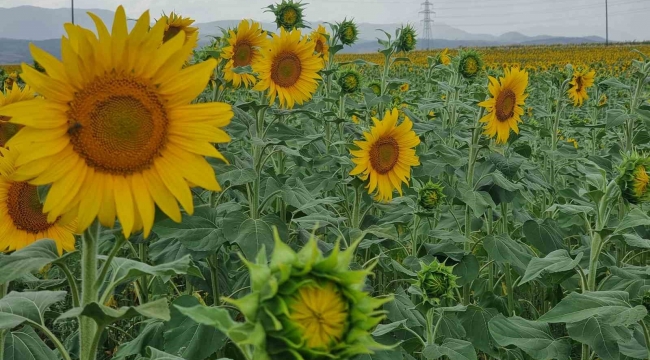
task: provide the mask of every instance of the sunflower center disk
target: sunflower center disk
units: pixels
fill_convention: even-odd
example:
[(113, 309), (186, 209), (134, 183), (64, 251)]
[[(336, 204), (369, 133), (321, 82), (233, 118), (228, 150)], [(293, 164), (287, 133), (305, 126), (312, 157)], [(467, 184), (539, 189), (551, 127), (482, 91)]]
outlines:
[(371, 165), (379, 174), (385, 174), (392, 170), (396, 164), (399, 158), (399, 146), (396, 140), (391, 137), (380, 138), (380, 139), (372, 145), (369, 154)]
[(583, 86), (583, 80), (581, 76), (577, 76), (579, 77), (576, 77), (576, 89), (578, 92), (581, 91), (581, 90)]
[(235, 46), (233, 59), (234, 67), (246, 66), (251, 64), (253, 54), (253, 50), (250, 44), (246, 43), (236, 44)]
[(69, 118), (70, 126), (68, 133), (75, 150), (86, 162), (91, 167), (98, 171), (112, 174), (127, 175), (148, 169), (159, 155), (166, 143), (168, 121), (165, 106), (153, 87), (136, 79), (124, 76), (118, 76), (98, 80), (76, 95), (70, 106)]
[(291, 87), (299, 80), (302, 70), (301, 61), (295, 54), (286, 53), (279, 55), (272, 65), (271, 74), (272, 80), (277, 84), (283, 87)]
[(39, 199), (36, 187), (23, 182), (18, 182), (11, 185), (8, 192), (7, 203), (8, 213), (16, 228), (32, 234), (38, 234), (48, 229), (53, 225), (47, 222), (47, 216), (42, 211), (43, 207)]
[(324, 45), (323, 41), (320, 39), (316, 41), (315, 48), (315, 52), (318, 53), (323, 53)]
[(0, 116), (0, 146), (4, 147), (9, 140), (20, 130), (22, 126), (17, 124), (14, 124), (7, 122), (9, 118)]
[(288, 8), (283, 14), (283, 20), (286, 24), (291, 25), (295, 23), (297, 19), (297, 13), (294, 9), (290, 8)]
[(290, 319), (301, 329), (302, 336), (306, 343), (307, 347), (314, 349), (326, 349), (335, 343), (341, 341), (347, 326), (348, 313), (347, 308), (347, 304), (341, 294), (340, 290), (333, 284), (329, 284), (322, 286), (307, 285), (299, 289), (292, 299), (290, 307)]
[(166, 42), (170, 40), (175, 36), (181, 31), (181, 27), (171, 26), (166, 30), (163, 37), (163, 42)]
[(514, 112), (516, 101), (516, 95), (512, 90), (508, 89), (501, 92), (498, 96), (496, 100), (496, 116), (498, 121), (503, 122), (507, 121), (514, 116)]

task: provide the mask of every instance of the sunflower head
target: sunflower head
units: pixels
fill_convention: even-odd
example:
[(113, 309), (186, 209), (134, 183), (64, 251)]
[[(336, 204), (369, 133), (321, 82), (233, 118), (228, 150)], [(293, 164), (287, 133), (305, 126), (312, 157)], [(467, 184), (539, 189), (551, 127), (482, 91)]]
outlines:
[(323, 25), (319, 25), (317, 29), (313, 31), (310, 35), (310, 39), (314, 46), (314, 52), (320, 56), (325, 60), (329, 58), (329, 44), (328, 40), (329, 34), (326, 29)]
[(341, 91), (345, 94), (351, 94), (359, 91), (361, 84), (361, 75), (356, 70), (348, 69), (341, 72), (337, 80), (338, 85), (341, 87)]
[(221, 57), (227, 60), (224, 70), (224, 77), (227, 81), (231, 82), (234, 88), (238, 88), (242, 85), (248, 87), (255, 84), (257, 80), (253, 74), (247, 73), (239, 73), (234, 70), (236, 68), (250, 66), (255, 62), (262, 58), (262, 49), (266, 48), (268, 43), (266, 32), (262, 30), (261, 25), (255, 22), (247, 20), (242, 20), (236, 29), (229, 31), (226, 39), (227, 45), (222, 50)]
[(451, 58), (448, 54), (449, 49), (445, 48), (444, 50), (437, 54), (435, 62), (439, 65), (447, 65), (451, 63)]
[(417, 40), (417, 35), (415, 29), (410, 25), (403, 26), (400, 30), (399, 35), (395, 42), (395, 49), (399, 52), (410, 52), (416, 48)]
[(579, 145), (578, 147), (578, 141), (574, 138), (567, 138), (566, 141), (574, 146), (575, 149), (578, 149)]
[(370, 269), (360, 270), (348, 270), (356, 244), (341, 252), (337, 243), (329, 257), (324, 256), (318, 247), (317, 240), (313, 237), (297, 254), (281, 240), (275, 231), (275, 248), (268, 264), (265, 249), (261, 250), (255, 263), (246, 262), (250, 271), (251, 293), (239, 299), (223, 299), (239, 309), (245, 317), (245, 323), (239, 326), (247, 330), (252, 336), (241, 333), (239, 338), (230, 339), (245, 345), (252, 338), (257, 338), (256, 350), (260, 359), (322, 359), (327, 358), (348, 359), (361, 354), (371, 354), (373, 350), (386, 348), (372, 340), (370, 332), (384, 317), (384, 312), (378, 309), (392, 297), (380, 299), (372, 297), (362, 290), (367, 275), (371, 273)]
[(644, 203), (650, 201), (650, 177), (648, 173), (650, 169), (650, 158), (636, 154), (626, 156), (619, 169), (619, 174), (617, 182), (621, 190), (622, 195), (629, 203), (636, 204)]
[(427, 114), (427, 118), (430, 120), (434, 120), (436, 116), (435, 112), (432, 110), (430, 110)]
[(296, 103), (300, 104), (309, 101), (318, 88), (318, 81), (322, 77), (317, 73), (323, 68), (324, 63), (320, 56), (314, 53), (312, 44), (307, 37), (303, 37), (300, 30), (286, 31), (282, 28), (279, 35), (273, 33), (273, 38), (269, 43), (268, 50), (263, 52), (263, 57), (253, 64), (253, 70), (259, 74), (259, 81), (253, 90), (262, 91), (269, 89), (268, 95), (271, 105), (278, 97), (282, 108), (293, 108)]
[(5, 90), (10, 89), (14, 86), (13, 85), (17, 83), (19, 77), (17, 71), (14, 71), (7, 76), (4, 81), (4, 86)]
[(300, 2), (295, 2), (292, 0), (281, 0), (283, 1), (279, 4), (272, 5), (267, 8), (275, 15), (275, 21), (279, 30), (281, 28), (287, 31), (291, 31), (295, 29), (300, 29), (305, 27), (303, 20), (303, 9), (304, 5)]
[(408, 83), (405, 83), (400, 86), (400, 91), (405, 92), (407, 92), (409, 90), (410, 86)]
[(359, 124), (360, 120), (359, 122), (359, 119), (357, 115), (352, 115), (351, 119), (354, 124)]
[(338, 24), (338, 28), (337, 35), (343, 45), (353, 45), (358, 39), (358, 29), (356, 25), (353, 20), (347, 20), (347, 19), (342, 22)]
[(462, 76), (467, 79), (474, 79), (480, 72), (483, 68), (484, 64), (483, 63), (482, 57), (477, 51), (473, 50), (467, 50), (460, 53), (459, 71)]
[(190, 26), (195, 22), (193, 19), (181, 16), (174, 12), (171, 12), (170, 15), (162, 14), (161, 18), (165, 23), (165, 29), (162, 42), (166, 42), (170, 40), (182, 31), (186, 36), (186, 41), (191, 39), (193, 34), (198, 32), (198, 28)]
[(598, 107), (603, 107), (607, 105), (608, 99), (606, 94), (602, 94), (600, 97), (598, 104)]
[(576, 70), (573, 75), (572, 79), (569, 83), (570, 87), (568, 91), (569, 98), (574, 102), (574, 106), (577, 107), (582, 106), (583, 102), (589, 98), (587, 90), (590, 87), (594, 85), (595, 71), (593, 70), (582, 69), (584, 70)]
[(148, 11), (139, 17), (129, 33), (124, 7), (118, 7), (110, 34), (104, 23), (95, 14), (89, 14), (97, 26), (96, 33), (78, 26), (66, 26), (67, 36), (62, 38), (62, 61), (35, 46), (31, 47), (32, 56), (47, 70), (43, 74), (23, 64), (22, 80), (45, 98), (0, 107), (0, 116), (8, 117), (11, 123), (25, 126), (6, 144), (11, 148), (23, 145), (14, 177), (16, 181), (27, 181), (33, 185), (51, 185), (43, 206), (49, 224), (70, 214), (78, 214), (79, 232), (84, 230), (97, 218), (105, 227), (113, 227), (117, 217), (127, 238), (135, 231), (143, 230), (147, 237), (153, 225), (157, 205), (169, 218), (181, 222), (180, 203), (190, 215), (194, 210), (191, 187), (197, 186), (216, 191), (220, 190), (214, 171), (204, 156), (224, 158), (213, 144), (229, 142), (230, 138), (222, 128), (228, 124), (233, 115), (230, 105), (213, 102), (192, 104), (193, 100), (203, 92), (216, 65), (215, 58), (190, 66), (184, 66), (193, 49), (198, 33), (192, 32), (189, 42), (183, 29), (161, 46), (169, 21), (161, 18), (152, 27)]
[(16, 162), (21, 152), (15, 148), (9, 149), (0, 147), (0, 224), (0, 251), (13, 251), (21, 249), (41, 239), (52, 239), (56, 244), (60, 254), (64, 251), (73, 251), (75, 242), (74, 231), (76, 224), (73, 217), (69, 216), (57, 218), (53, 221), (48, 221), (47, 215), (43, 211), (43, 206), (36, 187), (25, 182), (13, 180), (16, 170)]
[(352, 160), (357, 166), (349, 173), (353, 176), (359, 175), (362, 180), (368, 180), (367, 188), (370, 194), (376, 191), (375, 199), (379, 201), (391, 201), (395, 189), (402, 195), (401, 183), (408, 183), (411, 167), (420, 165), (414, 149), (421, 141), (412, 129), (412, 121), (406, 116), (401, 124), (397, 125), (399, 114), (397, 108), (391, 111), (387, 111), (383, 120), (372, 118), (374, 124), (369, 131), (364, 133), (365, 140), (354, 142), (360, 150), (351, 150)]
[(376, 96), (380, 96), (381, 94), (381, 83), (376, 81), (374, 81), (368, 85), (368, 87)]
[[(11, 88), (3, 93), (0, 93), (0, 107), (19, 102), (31, 100), (35, 99), (35, 94), (27, 84), (21, 89), (16, 82), (14, 83)], [(16, 124), (9, 122), (10, 118), (2, 116), (0, 116), (0, 147), (5, 147), (7, 143), (22, 127), (22, 125)]]
[(447, 266), (436, 259), (428, 265), (421, 262), (421, 269), (417, 274), (416, 288), (422, 293), (423, 300), (431, 305), (438, 305), (442, 299), (453, 299), (454, 291), (458, 286), (455, 281), (459, 278), (453, 274), (453, 266)]
[(429, 181), (425, 186), (421, 188), (418, 194), (418, 204), (424, 209), (429, 211), (435, 209), (445, 197), (443, 190), (443, 185)]
[(528, 83), (528, 72), (515, 68), (505, 70), (505, 76), (498, 79), (489, 76), (490, 83), (488, 87), (492, 97), (478, 105), (486, 108), (487, 114), (479, 121), (485, 124), (484, 134), (490, 137), (496, 136), (497, 143), (501, 144), (507, 142), (511, 129), (517, 134), (519, 131), (518, 124), (522, 121), (520, 116), (524, 114), (523, 106), (528, 95), (525, 93)]

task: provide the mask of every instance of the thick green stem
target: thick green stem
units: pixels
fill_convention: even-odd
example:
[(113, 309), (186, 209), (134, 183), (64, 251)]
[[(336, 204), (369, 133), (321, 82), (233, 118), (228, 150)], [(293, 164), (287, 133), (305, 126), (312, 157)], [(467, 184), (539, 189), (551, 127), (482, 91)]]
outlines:
[(635, 89), (632, 95), (632, 100), (630, 103), (630, 115), (627, 120), (626, 127), (626, 136), (625, 153), (631, 153), (633, 149), (633, 145), (635, 118), (634, 112), (635, 112), (640, 94), (644, 84), (644, 77), (639, 76)]
[(209, 269), (210, 267), (211, 282), (213, 301), (213, 306), (218, 306), (220, 303), (219, 287), (218, 278), (218, 250), (208, 259)]
[(77, 283), (77, 279), (74, 276), (71, 271), (65, 263), (62, 262), (57, 264), (64, 274), (67, 280), (70, 287), (70, 291), (72, 299), (72, 303), (73, 307), (80, 307), (80, 297)]
[[(0, 360), (4, 360), (4, 346), (5, 342), (6, 330), (0, 330)], [(7, 295), (9, 286), (8, 282), (0, 285), (0, 299)]]
[(506, 285), (507, 297), (507, 301), (508, 311), (509, 315), (514, 316), (514, 302), (513, 285), (511, 267), (509, 263), (506, 263), (504, 268), (505, 274)]
[(596, 279), (598, 263), (599, 256), (602, 249), (603, 242), (601, 236), (599, 232), (594, 232), (591, 245), (590, 256), (589, 269), (588, 278), (587, 283), (588, 281), (587, 287), (589, 291), (596, 291)]
[[(259, 210), (260, 200), (261, 174), (263, 166), (263, 155), (264, 147), (261, 145), (252, 145), (253, 166), (256, 173), (256, 176), (253, 182), (250, 199), (250, 215), (252, 219), (258, 219), (260, 215), (260, 208)], [(263, 140), (266, 108), (262, 108), (257, 113), (256, 125), (257, 129), (257, 137)]]
[[(97, 302), (98, 293), (96, 285), (97, 275), (97, 249), (100, 227), (99, 223), (96, 220), (82, 235), (81, 257), (82, 277), (82, 287), (81, 306), (84, 307), (93, 302)], [(98, 329), (95, 323), (91, 317), (81, 316), (79, 320), (80, 326), (80, 360), (95, 360), (96, 354), (92, 349), (92, 345)]]
[[(138, 281), (139, 281), (141, 290), (141, 299), (140, 303), (143, 304), (148, 302), (148, 276), (145, 274), (143, 274)], [(141, 262), (145, 264), (148, 256), (147, 253), (147, 248), (143, 242), (138, 245), (138, 251), (140, 263)]]
[(359, 229), (361, 221), (361, 209), (362, 193), (362, 189), (358, 185), (355, 189), (355, 195), (354, 199), (352, 212), (351, 217), (351, 225), (350, 223), (352, 229)]

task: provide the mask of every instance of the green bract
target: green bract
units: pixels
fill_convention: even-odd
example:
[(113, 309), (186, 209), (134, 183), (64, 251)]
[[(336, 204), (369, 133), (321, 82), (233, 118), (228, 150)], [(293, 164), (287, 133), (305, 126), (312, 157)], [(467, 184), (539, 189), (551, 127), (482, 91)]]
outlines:
[(271, 5), (268, 7), (274, 14), (276, 18), (275, 22), (276, 22), (278, 28), (283, 28), (288, 31), (295, 29), (305, 28), (303, 21), (303, 9), (304, 5), (299, 2), (295, 2), (292, 0), (283, 0), (281, 4)]
[(650, 179), (647, 172), (650, 167), (650, 159), (644, 156), (640, 156), (637, 154), (633, 154), (626, 157), (619, 168), (620, 173), (617, 179), (617, 183), (621, 190), (622, 195), (629, 203), (636, 204), (642, 203), (650, 201), (650, 193), (648, 190)]
[(401, 28), (397, 39), (395, 43), (396, 50), (399, 52), (409, 52), (415, 49), (417, 41), (417, 37), (416, 33), (414, 29), (410, 24), (406, 26)]
[(268, 264), (264, 248), (259, 252), (255, 264), (245, 261), (249, 269), (251, 282), (251, 293), (239, 299), (227, 298), (223, 300), (233, 305), (245, 316), (245, 322), (234, 325), (229, 318), (217, 325), (230, 339), (255, 360), (276, 359), (348, 359), (360, 354), (371, 354), (374, 350), (388, 348), (374, 341), (370, 332), (384, 317), (384, 311), (379, 309), (392, 297), (374, 298), (362, 290), (366, 277), (371, 273), (371, 269), (349, 270), (356, 244), (343, 251), (336, 245), (330, 255), (325, 257), (317, 246), (317, 241), (314, 237), (297, 253), (282, 241), (276, 230), (274, 251)]
[(429, 265), (421, 263), (421, 269), (417, 274), (416, 288), (420, 291), (424, 301), (432, 305), (439, 304), (442, 299), (452, 299), (453, 297), (454, 290), (457, 286), (456, 282), (457, 276), (453, 275), (453, 266), (447, 266), (436, 259)]
[(443, 193), (443, 187), (439, 184), (429, 181), (424, 187), (420, 189), (418, 196), (418, 202), (421, 207), (427, 210), (433, 210), (439, 205), (441, 200), (445, 198), (445, 196)]
[(348, 94), (354, 93), (358, 91), (360, 87), (361, 81), (361, 76), (356, 70), (348, 69), (350, 70), (345, 70), (339, 74), (338, 81), (338, 85), (340, 86), (343, 93)]
[(479, 74), (483, 67), (483, 62), (481, 56), (477, 51), (473, 50), (467, 50), (460, 53), (459, 70), (460, 74), (467, 79), (473, 79)]
[(343, 45), (353, 45), (357, 41), (358, 37), (358, 29), (355, 23), (351, 20), (345, 20), (338, 25), (338, 37)]

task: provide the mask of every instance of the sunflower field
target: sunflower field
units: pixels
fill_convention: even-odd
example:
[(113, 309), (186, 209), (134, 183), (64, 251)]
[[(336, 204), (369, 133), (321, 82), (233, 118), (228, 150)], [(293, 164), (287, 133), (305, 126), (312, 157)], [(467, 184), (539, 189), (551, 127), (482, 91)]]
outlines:
[(277, 30), (262, 29), (259, 23), (246, 19), (199, 48), (199, 34), (191, 19), (174, 12), (154, 20), (148, 11), (128, 26), (125, 9), (118, 7), (111, 29), (91, 13), (96, 30), (66, 23), (60, 59), (32, 45), (33, 63), (0, 73), (4, 86), (0, 107), (0, 360), (180, 360), (323, 360), (327, 359), (384, 360), (650, 359), (650, 48), (646, 45), (487, 48), (416, 52), (416, 29), (406, 24), (392, 34), (381, 32), (377, 55), (338, 54), (358, 40), (358, 26), (348, 18), (334, 24), (310, 24), (303, 17), (304, 3), (284, 0), (267, 8), (276, 18)]

